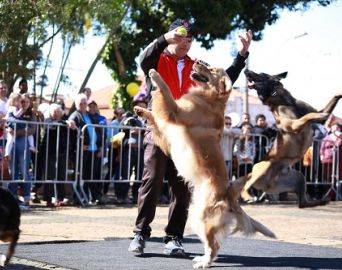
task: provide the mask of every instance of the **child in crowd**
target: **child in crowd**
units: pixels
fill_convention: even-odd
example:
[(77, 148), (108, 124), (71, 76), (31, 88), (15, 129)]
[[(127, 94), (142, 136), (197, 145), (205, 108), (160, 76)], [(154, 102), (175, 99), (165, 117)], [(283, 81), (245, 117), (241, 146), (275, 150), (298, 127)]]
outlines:
[[(333, 163), (335, 159), (336, 161), (335, 167), (337, 166), (336, 172), (341, 172), (342, 166), (340, 153), (342, 153), (342, 125), (338, 123), (331, 124), (330, 134), (326, 135), (322, 141), (320, 149), (320, 159), (323, 166), (323, 173), (324, 179), (331, 183), (332, 179), (332, 175)], [(340, 179), (338, 175), (336, 175), (337, 179)], [(334, 158), (334, 154), (337, 156)]]
[[(18, 93), (11, 93), (11, 95), (10, 95), (7, 103), (8, 109), (5, 117), (7, 121), (20, 120), (23, 114), (22, 104), (22, 98), (20, 94)], [(11, 151), (12, 151), (15, 139), (15, 138), (9, 131), (7, 134), (7, 139), (5, 149), (5, 158), (9, 159)], [(25, 123), (17, 123), (9, 122), (7, 127), (14, 129), (22, 129), (27, 128), (27, 127)], [(32, 135), (30, 135), (29, 137), (28, 135), (29, 150), (35, 153), (39, 152), (38, 151), (34, 145), (34, 139)]]
[(253, 128), (251, 124), (247, 122), (246, 122), (242, 124), (241, 129), (241, 134), (239, 138), (235, 143), (234, 149), (234, 153), (238, 160), (238, 177), (246, 175), (250, 172), (252, 171), (253, 163), (253, 159), (254, 161), (256, 151), (255, 149), (255, 145), (252, 135), (251, 137), (252, 129)]

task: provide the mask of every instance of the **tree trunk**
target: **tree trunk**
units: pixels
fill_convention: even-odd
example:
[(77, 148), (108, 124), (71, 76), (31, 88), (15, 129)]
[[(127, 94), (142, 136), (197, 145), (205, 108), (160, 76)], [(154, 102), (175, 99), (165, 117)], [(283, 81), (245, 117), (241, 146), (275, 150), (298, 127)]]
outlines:
[(108, 43), (110, 39), (110, 37), (108, 36), (104, 44), (98, 53), (89, 69), (83, 82), (79, 90), (79, 93), (82, 93), (83, 90), (86, 86), (89, 80), (89, 79), (93, 72), (96, 66), (96, 65), (100, 59), (102, 54)]
[(124, 76), (125, 72), (125, 67), (123, 59), (119, 48), (116, 42), (113, 42), (113, 44), (116, 60), (117, 61), (119, 74), (122, 76)]

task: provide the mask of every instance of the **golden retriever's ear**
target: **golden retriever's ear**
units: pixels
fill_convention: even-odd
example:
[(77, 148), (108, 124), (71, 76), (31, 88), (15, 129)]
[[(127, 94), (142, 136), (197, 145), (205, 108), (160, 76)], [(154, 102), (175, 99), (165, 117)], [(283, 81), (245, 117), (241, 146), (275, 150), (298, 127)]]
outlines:
[(220, 79), (219, 90), (219, 92), (223, 94), (223, 93), (227, 93), (230, 92), (230, 91), (232, 87), (232, 83), (229, 77), (227, 76), (225, 76)]

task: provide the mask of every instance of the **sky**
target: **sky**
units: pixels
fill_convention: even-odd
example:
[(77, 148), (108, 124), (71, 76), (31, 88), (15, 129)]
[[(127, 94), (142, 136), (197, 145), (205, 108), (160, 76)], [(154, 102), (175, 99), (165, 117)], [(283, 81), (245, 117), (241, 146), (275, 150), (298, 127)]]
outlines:
[[(285, 88), (295, 97), (309, 103), (319, 110), (337, 93), (342, 91), (342, 53), (341, 49), (342, 45), (342, 0), (337, 0), (327, 7), (322, 7), (315, 4), (311, 5), (310, 9), (304, 12), (297, 12), (281, 11), (280, 18), (275, 24), (266, 27), (263, 33), (263, 39), (257, 42), (253, 41), (250, 47), (249, 68), (254, 71), (275, 74), (288, 71), (287, 79), (282, 80)], [(89, 34), (83, 43), (72, 49), (66, 68), (66, 72), (71, 81), (72, 85), (68, 87), (62, 86), (61, 92), (73, 95), (77, 92), (92, 62), (105, 40), (101, 37), (94, 37)], [(231, 49), (233, 41), (227, 40), (215, 41), (215, 46), (210, 50), (203, 49), (195, 41), (189, 53), (191, 57), (201, 59), (215, 67), (228, 67), (232, 62)], [(95, 91), (114, 84), (109, 72), (104, 65), (99, 61), (87, 85)], [(54, 49), (51, 68), (48, 74), (50, 84), (47, 88), (52, 90), (60, 62), (62, 50)], [(245, 87), (245, 78), (242, 73), (234, 86)], [(333, 113), (342, 118), (342, 100)], [(138, 70), (138, 74), (142, 74), (142, 70)], [(236, 33), (236, 44), (238, 42)], [(243, 34), (242, 30), (239, 34)]]

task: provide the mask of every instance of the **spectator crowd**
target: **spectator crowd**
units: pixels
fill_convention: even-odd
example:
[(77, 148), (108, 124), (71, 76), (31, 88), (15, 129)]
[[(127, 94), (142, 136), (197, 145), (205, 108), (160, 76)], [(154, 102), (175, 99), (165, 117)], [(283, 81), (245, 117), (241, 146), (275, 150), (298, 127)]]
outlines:
[[(136, 115), (121, 108), (115, 108), (111, 121), (102, 116), (96, 101), (91, 98), (91, 89), (87, 87), (83, 92), (75, 97), (75, 110), (67, 115), (64, 101), (60, 100), (45, 107), (45, 111), (40, 110), (40, 106), (34, 106), (34, 100), (27, 92), (27, 81), (22, 79), (23, 86), (7, 98), (7, 84), (0, 80), (1, 156), (1, 179), (6, 181), (1, 185), (7, 185), (14, 195), (21, 199), (21, 209), (27, 209), (32, 201), (37, 203), (42, 200), (50, 207), (61, 206), (69, 204), (81, 205), (88, 204), (103, 205), (110, 202), (109, 195), (113, 194), (113, 202), (119, 204), (136, 204), (138, 199), (138, 192), (143, 173), (144, 159), (144, 146), (145, 122)], [(234, 123), (228, 113), (225, 118), (221, 147), (230, 180), (246, 174), (252, 170), (253, 165), (263, 159), (271, 145), (277, 131), (275, 126), (268, 126), (266, 117), (262, 114), (257, 115), (253, 126), (249, 114), (245, 113), (241, 118), (241, 123)], [(304, 173), (308, 182), (321, 182), (330, 183), (335, 174), (336, 179), (340, 179), (341, 164), (338, 160), (342, 147), (342, 124), (332, 114), (324, 125), (318, 124), (313, 125), (314, 142), (296, 168)], [(148, 107), (146, 92), (140, 92), (134, 97), (132, 106)], [(168, 203), (170, 198), (167, 181), (165, 181), (159, 198), (159, 203)], [(256, 199), (261, 196), (260, 192), (252, 188), (249, 193)], [(70, 180), (75, 181), (76, 185), (68, 190)], [(113, 183), (112, 192), (109, 192)]]

